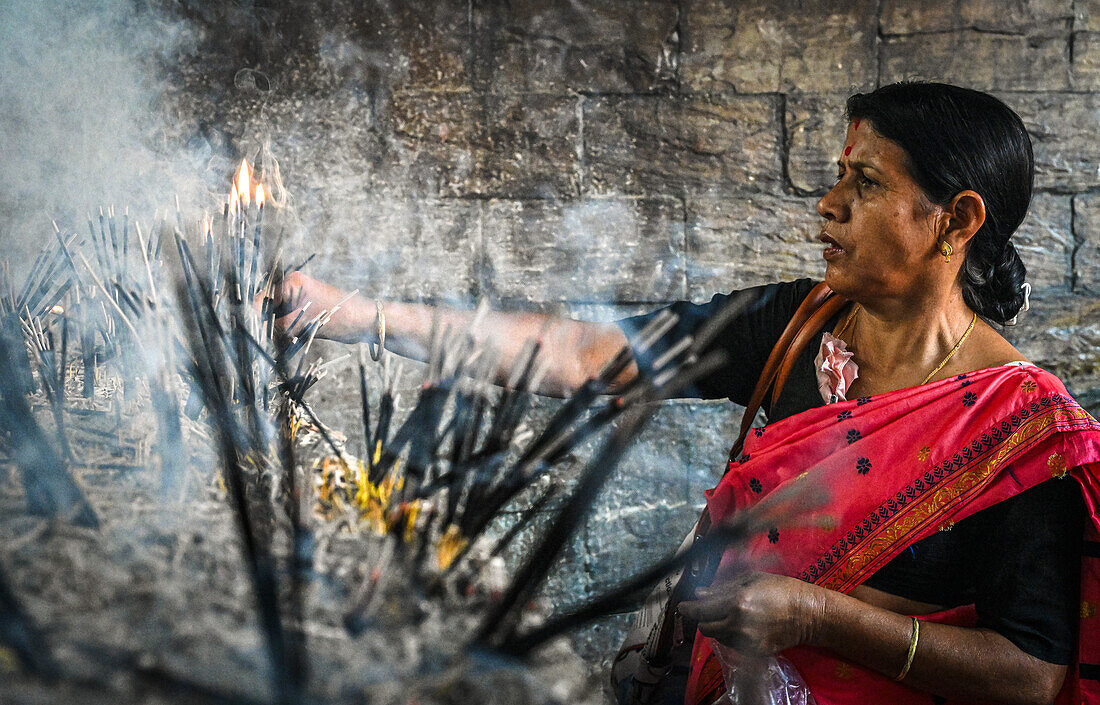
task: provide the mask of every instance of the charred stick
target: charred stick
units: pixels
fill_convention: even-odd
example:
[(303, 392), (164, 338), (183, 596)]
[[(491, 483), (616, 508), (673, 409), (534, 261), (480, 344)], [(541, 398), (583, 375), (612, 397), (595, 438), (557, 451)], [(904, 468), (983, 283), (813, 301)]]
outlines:
[(107, 267), (105, 256), (94, 226), (91, 216), (88, 217), (88, 226), (96, 256), (96, 260), (99, 265), (101, 271), (106, 271)]
[(116, 233), (116, 225), (113, 205), (108, 210), (108, 225), (111, 242), (111, 250), (113, 255), (114, 267), (114, 274), (116, 279), (121, 279), (121, 274), (120, 249), (119, 238)]
[(311, 261), (316, 257), (316, 253), (312, 253), (297, 265), (289, 265), (282, 271), (282, 277), (285, 278), (289, 273), (301, 270)]
[(496, 543), (490, 552), (491, 557), (500, 555), (507, 547), (543, 508), (557, 495), (558, 487), (552, 484), (542, 491), (539, 495), (521, 514), (517, 520)]
[(233, 510), (253, 585), (260, 623), (266, 638), (277, 698), (282, 703), (294, 702), (297, 696), (290, 670), (286, 639), (280, 614), (275, 564), (269, 552), (259, 541), (248, 509), (242, 460), (248, 453), (238, 447), (238, 439), (243, 438), (231, 409), (231, 401), (221, 381), (229, 378), (224, 367), (225, 359), (221, 348), (210, 344), (212, 336), (206, 328), (216, 329), (219, 339), (225, 338), (217, 322), (211, 292), (200, 278), (198, 282), (200, 292), (180, 291), (180, 299), (190, 299), (193, 307), (183, 307), (190, 332), (188, 339), (192, 358), (189, 365), (195, 378), (201, 385), (206, 405), (211, 414), (222, 461), (230, 503)]
[(364, 447), (364, 457), (367, 458), (368, 470), (368, 480), (369, 478), (369, 469), (371, 465), (370, 458), (373, 453), (372, 448), (370, 424), (370, 407), (365, 365), (365, 360), (366, 356), (363, 346), (359, 346), (358, 352), (359, 356), (358, 363), (359, 381), (361, 401), (362, 423)]
[(124, 210), (122, 233), (121, 274), (122, 281), (126, 280), (128, 276), (128, 255), (130, 230), (129, 221), (128, 208)]
[[(304, 691), (307, 678), (308, 659), (306, 655), (305, 603), (315, 546), (315, 537), (307, 522), (308, 510), (303, 511), (303, 505), (310, 490), (309, 482), (299, 482), (292, 438), (290, 434), (290, 400), (284, 400), (278, 410), (278, 456), (287, 490), (287, 503), (286, 510), (291, 526), (291, 600), (292, 616), (298, 626), (298, 635), (290, 639), (288, 663), (291, 669), (292, 686), (296, 692)], [(277, 345), (273, 369), (275, 374), (286, 376), (286, 359), (279, 354)]]
[(81, 351), (84, 371), (83, 380), (83, 397), (87, 399), (93, 398), (96, 373), (96, 363), (94, 330), (88, 317), (86, 309), (82, 306), (80, 311), (83, 315), (81, 323)]

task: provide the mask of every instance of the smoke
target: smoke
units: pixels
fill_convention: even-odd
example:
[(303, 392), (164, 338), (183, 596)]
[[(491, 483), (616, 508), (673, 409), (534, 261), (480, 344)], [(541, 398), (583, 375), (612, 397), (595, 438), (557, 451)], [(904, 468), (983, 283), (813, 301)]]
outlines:
[(52, 232), (51, 218), (64, 227), (78, 227), (89, 212), (102, 205), (115, 205), (150, 219), (154, 207), (168, 208), (177, 194), (182, 203), (204, 203), (209, 191), (202, 178), (224, 170), (206, 140), (191, 140), (158, 109), (165, 85), (157, 70), (161, 60), (195, 41), (187, 23), (168, 21), (163, 14), (124, 0), (7, 0), (0, 6), (0, 225), (6, 253), (16, 264), (21, 254), (33, 253)]

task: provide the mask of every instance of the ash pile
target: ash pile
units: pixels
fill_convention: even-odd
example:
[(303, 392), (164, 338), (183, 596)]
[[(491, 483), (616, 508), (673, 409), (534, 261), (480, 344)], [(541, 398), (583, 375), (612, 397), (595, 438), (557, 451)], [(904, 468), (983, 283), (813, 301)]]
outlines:
[[(596, 495), (660, 401), (721, 362), (698, 354), (707, 341), (686, 339), (659, 363), (655, 374), (609, 396), (610, 383), (632, 360), (628, 347), (536, 429), (527, 412), (545, 362), (531, 340), (503, 388), (489, 384), (497, 355), (470, 330), (436, 329), (423, 379), (412, 399), (397, 399), (402, 365), (379, 348), (358, 351), (363, 438), (350, 440), (330, 429), (309, 398), (333, 364), (309, 355), (313, 340), (335, 310), (305, 312), (294, 338), (277, 328), (274, 292), (295, 265), (281, 261), (278, 222), (260, 176), (243, 163), (221, 213), (189, 224), (178, 206), (146, 222), (110, 208), (99, 212), (78, 232), (55, 230), (25, 278), (4, 267), (0, 280), (0, 564), (0, 698), (13, 702), (175, 702), (564, 703), (603, 702), (601, 691), (561, 634), (638, 601), (648, 586), (683, 562), (671, 557), (612, 589), (561, 609), (538, 598), (566, 544), (582, 524)], [(672, 316), (661, 316), (631, 344), (643, 349), (674, 326)], [(585, 459), (573, 450), (592, 440), (597, 450)]]

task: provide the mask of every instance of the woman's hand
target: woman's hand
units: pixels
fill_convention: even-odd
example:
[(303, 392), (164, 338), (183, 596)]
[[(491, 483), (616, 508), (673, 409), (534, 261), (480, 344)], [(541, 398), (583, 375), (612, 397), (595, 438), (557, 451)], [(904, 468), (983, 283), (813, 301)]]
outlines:
[(697, 623), (701, 633), (742, 653), (769, 655), (797, 645), (811, 642), (825, 605), (824, 589), (794, 578), (763, 573), (747, 573), (729, 582), (696, 591), (697, 600), (681, 602), (679, 609), (681, 615)]
[[(296, 271), (290, 273), (271, 294), (276, 317), (275, 322), (276, 328), (291, 336), (300, 335), (308, 322), (324, 311), (330, 309), (346, 297), (348, 292)], [(335, 315), (318, 332), (318, 337), (347, 342), (356, 342), (362, 339), (365, 333), (365, 328), (370, 322), (358, 320), (357, 316), (348, 316), (344, 309), (355, 304), (347, 300), (340, 309), (344, 315)]]

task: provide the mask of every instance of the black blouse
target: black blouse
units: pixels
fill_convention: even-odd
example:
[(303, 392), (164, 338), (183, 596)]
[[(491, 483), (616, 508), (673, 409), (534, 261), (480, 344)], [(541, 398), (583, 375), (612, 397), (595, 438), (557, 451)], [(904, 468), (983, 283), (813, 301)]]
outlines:
[[(947, 607), (975, 604), (979, 626), (993, 629), (1036, 658), (1054, 664), (1067, 665), (1073, 657), (1079, 607), (1080, 558), (1086, 510), (1080, 492), (1074, 481), (1051, 479), (956, 523), (952, 530), (936, 533), (914, 544), (864, 582), (868, 586), (909, 599)], [(732, 300), (739, 310), (713, 339), (709, 348), (727, 351), (727, 364), (680, 394), (689, 398), (724, 398), (746, 405), (770, 352), (814, 282), (806, 279), (757, 287), (725, 295), (716, 295), (706, 305), (680, 301), (667, 308), (680, 316), (677, 325), (638, 360), (644, 374), (654, 359), (685, 335), (692, 334)], [(823, 404), (813, 367), (821, 335), (803, 351), (781, 394), (768, 412), (769, 423)], [(628, 337), (641, 329), (657, 311), (618, 322)], [(840, 319), (838, 313), (821, 331), (832, 331)]]

